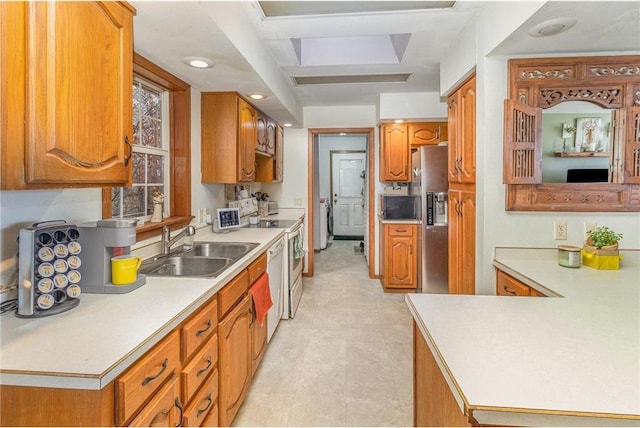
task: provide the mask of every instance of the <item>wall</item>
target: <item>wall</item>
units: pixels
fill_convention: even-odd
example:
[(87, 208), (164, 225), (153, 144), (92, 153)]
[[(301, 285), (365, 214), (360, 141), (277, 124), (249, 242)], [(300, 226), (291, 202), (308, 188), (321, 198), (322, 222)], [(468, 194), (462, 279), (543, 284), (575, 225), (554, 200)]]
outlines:
[(398, 119), (413, 120), (429, 120), (433, 121), (446, 120), (447, 116), (447, 109), (446, 100), (441, 100), (439, 93), (433, 92), (422, 92), (420, 93), (386, 93), (380, 94), (380, 105), (379, 116), (380, 120)]
[[(495, 2), (482, 12), (474, 29), (475, 35), (466, 33), (461, 36), (465, 41), (471, 38), (478, 40), (475, 62), (477, 77), (477, 126), (476, 130), (477, 158), (477, 221), (476, 244), (476, 293), (481, 294), (495, 294), (495, 276), (492, 263), (494, 248), (500, 246), (555, 247), (559, 244), (581, 245), (583, 241), (584, 222), (595, 222), (599, 225), (606, 225), (625, 235), (621, 243), (621, 248), (640, 248), (640, 213), (579, 213), (549, 212), (543, 213), (509, 212), (504, 210), (506, 186), (502, 183), (502, 169), (497, 167), (502, 159), (503, 123), (503, 102), (507, 95), (507, 57), (489, 56), (499, 37), (506, 37), (509, 32), (504, 26), (508, 24), (514, 29), (526, 20), (526, 13), (533, 13), (536, 5), (524, 3), (522, 11), (513, 10), (514, 3)], [(451, 56), (441, 68), (449, 71), (445, 85), (460, 81), (468, 71), (469, 63), (468, 58), (458, 58), (454, 48)], [(568, 239), (564, 241), (553, 241), (553, 221), (557, 219), (567, 220)], [(452, 88), (441, 85), (441, 93), (445, 93)], [(511, 14), (509, 19), (497, 19), (505, 16), (507, 12)], [(464, 51), (459, 55), (468, 56), (468, 52)]]
[(323, 135), (319, 135), (319, 156), (318, 160), (319, 182), (319, 197), (331, 197), (331, 192), (330, 188), (331, 184), (331, 166), (330, 151), (366, 151), (367, 145), (367, 140), (366, 136), (355, 136)]

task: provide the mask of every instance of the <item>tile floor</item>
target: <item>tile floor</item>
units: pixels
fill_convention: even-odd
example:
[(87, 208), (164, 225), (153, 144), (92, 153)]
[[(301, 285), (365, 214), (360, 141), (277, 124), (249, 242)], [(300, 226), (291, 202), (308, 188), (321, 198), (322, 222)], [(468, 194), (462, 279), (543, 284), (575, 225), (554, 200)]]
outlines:
[(281, 320), (271, 341), (245, 401), (234, 422), (234, 426), (412, 426), (412, 354), (411, 317), (404, 302), (404, 294), (384, 294), (379, 281), (368, 279), (368, 269), (362, 254), (353, 250), (360, 243), (356, 241), (332, 241), (330, 247), (314, 256), (315, 274), (314, 278), (304, 278), (304, 293), (294, 320)]

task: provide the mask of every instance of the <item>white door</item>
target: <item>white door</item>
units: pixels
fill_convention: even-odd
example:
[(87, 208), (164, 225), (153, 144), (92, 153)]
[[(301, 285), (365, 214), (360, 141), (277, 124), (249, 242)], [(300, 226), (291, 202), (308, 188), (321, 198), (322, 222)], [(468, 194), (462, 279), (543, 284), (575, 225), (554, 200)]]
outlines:
[(332, 176), (333, 232), (333, 236), (364, 236), (364, 193), (366, 152), (351, 152), (349, 153), (331, 153)]

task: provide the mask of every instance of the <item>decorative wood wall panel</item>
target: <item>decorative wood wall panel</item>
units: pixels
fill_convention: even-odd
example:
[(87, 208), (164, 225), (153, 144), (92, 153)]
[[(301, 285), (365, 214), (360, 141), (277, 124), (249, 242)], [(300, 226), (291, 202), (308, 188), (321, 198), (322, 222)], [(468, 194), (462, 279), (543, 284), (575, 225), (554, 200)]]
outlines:
[[(527, 153), (531, 148), (514, 143), (532, 129), (524, 117), (508, 119), (509, 108), (505, 105), (504, 179), (507, 185), (506, 210), (537, 211), (581, 211), (588, 212), (625, 211), (640, 211), (640, 80), (640, 55), (618, 56), (513, 59), (509, 61), (509, 101), (522, 103), (532, 108), (548, 108), (565, 101), (587, 101), (609, 109), (616, 109), (619, 122), (613, 131), (618, 136), (618, 151), (614, 160), (613, 183), (583, 184), (571, 184), (559, 183), (541, 184), (541, 179), (523, 179), (523, 177), (541, 177), (541, 148), (536, 143), (534, 155)], [(519, 123), (525, 129), (512, 131), (511, 127)]]

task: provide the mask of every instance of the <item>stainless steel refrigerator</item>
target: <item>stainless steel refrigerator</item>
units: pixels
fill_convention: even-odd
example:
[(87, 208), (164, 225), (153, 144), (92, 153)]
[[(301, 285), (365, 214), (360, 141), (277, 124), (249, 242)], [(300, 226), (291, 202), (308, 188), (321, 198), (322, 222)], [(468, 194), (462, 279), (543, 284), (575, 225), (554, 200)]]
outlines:
[(413, 189), (420, 192), (422, 207), (422, 227), (421, 293), (448, 294), (448, 211), (447, 145), (440, 146), (424, 146), (412, 153), (413, 183)]

